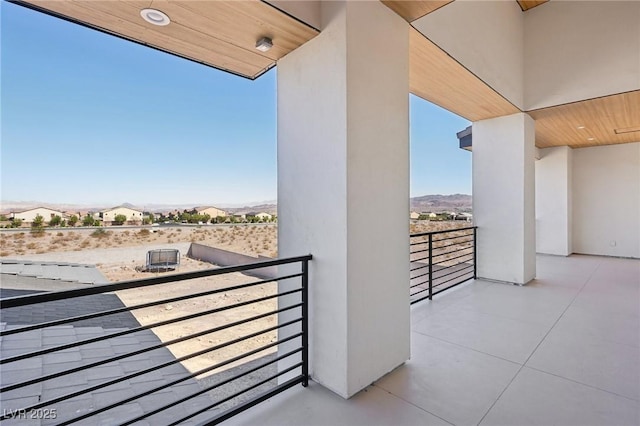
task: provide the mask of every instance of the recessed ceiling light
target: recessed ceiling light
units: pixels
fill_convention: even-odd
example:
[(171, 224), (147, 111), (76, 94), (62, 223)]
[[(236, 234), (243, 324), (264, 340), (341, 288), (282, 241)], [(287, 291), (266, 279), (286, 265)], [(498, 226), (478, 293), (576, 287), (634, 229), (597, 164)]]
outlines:
[(262, 52), (266, 52), (272, 48), (273, 44), (271, 38), (265, 37), (263, 37), (257, 41), (256, 44), (255, 48), (260, 51)]
[(151, 24), (159, 26), (166, 26), (171, 22), (169, 17), (166, 14), (159, 10), (147, 8), (141, 10), (140, 13), (141, 17), (146, 21)]
[(585, 129), (585, 126), (584, 126), (580, 125), (582, 126), (577, 126), (577, 129)]
[(592, 141), (596, 139), (592, 137), (591, 137), (586, 139), (589, 141)]

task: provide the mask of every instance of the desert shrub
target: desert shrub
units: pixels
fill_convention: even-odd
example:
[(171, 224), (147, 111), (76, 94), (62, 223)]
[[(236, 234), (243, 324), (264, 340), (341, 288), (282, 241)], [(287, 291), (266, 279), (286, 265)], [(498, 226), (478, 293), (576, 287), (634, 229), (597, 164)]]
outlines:
[(95, 219), (92, 216), (88, 215), (83, 218), (82, 223), (83, 226), (94, 226), (96, 223)]
[(120, 225), (124, 224), (127, 220), (127, 218), (126, 216), (122, 214), (119, 214), (115, 216), (113, 222), (114, 225)]
[(99, 238), (103, 238), (108, 237), (108, 233), (106, 232), (104, 228), (98, 228), (90, 234), (92, 236), (90, 237)]
[(60, 232), (59, 232), (55, 235), (58, 237), (63, 237), (64, 235), (64, 233)]
[(54, 215), (50, 220), (48, 225), (53, 227), (56, 226), (60, 226), (62, 222), (62, 220), (61, 216), (57, 215)]
[(27, 244), (26, 247), (28, 249), (32, 250), (38, 247), (38, 245), (37, 244), (32, 242), (32, 243)]
[(24, 239), (23, 238), (25, 237), (25, 233), (23, 232), (19, 232), (21, 233), (16, 234), (13, 236), (14, 240)]
[(78, 216), (74, 215), (72, 215), (68, 220), (68, 225), (72, 227), (76, 226), (77, 223), (79, 219)]
[(30, 233), (32, 237), (37, 238), (43, 237), (45, 234), (44, 228), (42, 227), (34, 227), (32, 226)]
[(147, 229), (142, 229), (136, 234), (141, 237), (146, 237), (150, 235), (150, 231)]
[(23, 220), (21, 219), (16, 218), (11, 221), (10, 227), (13, 228), (17, 228), (21, 227), (22, 223)]

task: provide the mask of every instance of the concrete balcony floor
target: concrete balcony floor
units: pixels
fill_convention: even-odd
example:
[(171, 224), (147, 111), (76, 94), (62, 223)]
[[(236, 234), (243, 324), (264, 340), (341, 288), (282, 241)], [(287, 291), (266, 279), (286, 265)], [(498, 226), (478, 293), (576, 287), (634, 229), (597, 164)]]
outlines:
[(307, 388), (297, 387), (267, 401), (230, 420), (229, 424), (242, 425), (542, 425), (639, 425), (640, 418), (640, 260), (575, 255), (568, 257), (538, 256), (537, 267), (539, 278), (523, 287), (477, 280), (412, 308), (412, 352), (411, 359), (349, 400), (344, 400), (314, 382)]

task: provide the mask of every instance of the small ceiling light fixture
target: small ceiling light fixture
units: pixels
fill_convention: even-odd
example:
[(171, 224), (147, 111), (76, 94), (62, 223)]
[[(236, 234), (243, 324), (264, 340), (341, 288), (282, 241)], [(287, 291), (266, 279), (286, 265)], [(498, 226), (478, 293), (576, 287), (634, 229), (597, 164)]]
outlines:
[(576, 129), (585, 129), (585, 126), (581, 125), (576, 127), (578, 128)]
[(589, 141), (592, 141), (596, 139), (592, 137), (591, 137), (586, 139)]
[(256, 43), (256, 44), (255, 48), (260, 51), (262, 52), (266, 52), (270, 50), (273, 46), (273, 43), (271, 38), (265, 37), (261, 37)]
[(140, 11), (141, 17), (146, 21), (151, 24), (159, 26), (166, 26), (171, 22), (169, 17), (161, 11), (156, 9), (145, 8)]

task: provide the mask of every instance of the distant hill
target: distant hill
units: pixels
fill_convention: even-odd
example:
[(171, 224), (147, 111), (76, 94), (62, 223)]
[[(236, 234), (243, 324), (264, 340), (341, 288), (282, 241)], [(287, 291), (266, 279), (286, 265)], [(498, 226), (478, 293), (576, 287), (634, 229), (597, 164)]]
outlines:
[(438, 195), (427, 195), (416, 197), (410, 199), (410, 207), (411, 211), (422, 212), (440, 212), (447, 211), (466, 212), (472, 210), (472, 195), (462, 194), (442, 195), (436, 194)]

